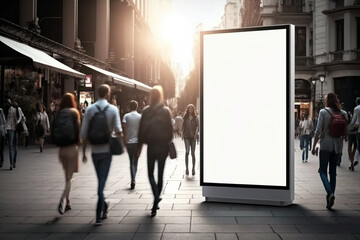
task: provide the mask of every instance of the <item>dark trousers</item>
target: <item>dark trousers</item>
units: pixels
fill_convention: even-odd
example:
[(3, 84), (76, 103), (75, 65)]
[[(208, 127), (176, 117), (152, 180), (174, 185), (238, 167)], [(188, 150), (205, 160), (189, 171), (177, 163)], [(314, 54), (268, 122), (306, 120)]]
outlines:
[(13, 166), (16, 164), (17, 157), (18, 143), (18, 135), (17, 131), (13, 130), (8, 130), (8, 135), (7, 133), (8, 138), (9, 154), (10, 165)]
[(4, 136), (0, 136), (0, 166), (2, 166), (4, 161), (4, 150), (5, 142), (5, 138)]
[(135, 182), (136, 175), (137, 171), (138, 161), (137, 152), (138, 154), (139, 144), (137, 143), (130, 143), (132, 144), (127, 144), (127, 151), (129, 156), (130, 164), (131, 181), (134, 182)]
[[(166, 159), (168, 155), (168, 143), (158, 143), (156, 144), (149, 144), (148, 147), (147, 153), (148, 173), (149, 181), (151, 186), (154, 197), (154, 202), (158, 202), (162, 190), (163, 182), (163, 175), (165, 164)], [(155, 182), (154, 173), (155, 160), (156, 162), (157, 160), (158, 170), (158, 183)]]
[(108, 175), (111, 163), (112, 158), (112, 154), (110, 153), (93, 153), (92, 156), (93, 161), (96, 172), (98, 179), (98, 200), (96, 212), (96, 219), (101, 219), (101, 215), (105, 204), (105, 200), (104, 193), (103, 193)]

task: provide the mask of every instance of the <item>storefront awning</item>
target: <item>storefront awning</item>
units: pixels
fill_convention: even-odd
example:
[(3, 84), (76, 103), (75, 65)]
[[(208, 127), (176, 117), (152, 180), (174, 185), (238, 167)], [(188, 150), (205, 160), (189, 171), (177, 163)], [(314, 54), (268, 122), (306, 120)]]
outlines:
[(122, 85), (135, 88), (143, 91), (148, 92), (151, 90), (151, 87), (145, 84), (133, 79), (128, 78), (112, 72), (108, 71), (92, 65), (88, 64), (85, 64), (83, 65), (94, 70), (113, 79), (118, 83), (121, 85)]
[(35, 66), (38, 65), (36, 66), (47, 68), (57, 72), (75, 77), (80, 78), (85, 78), (85, 74), (79, 72), (71, 68), (55, 59), (44, 52), (40, 50), (34, 48), (26, 44), (21, 43), (2, 36), (0, 36), (0, 42), (1, 42), (16, 51), (32, 60)]

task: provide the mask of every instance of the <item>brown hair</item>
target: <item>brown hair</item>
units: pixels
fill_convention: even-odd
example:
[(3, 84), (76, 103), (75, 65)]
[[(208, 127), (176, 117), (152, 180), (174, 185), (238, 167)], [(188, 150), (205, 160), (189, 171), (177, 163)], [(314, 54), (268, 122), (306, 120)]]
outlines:
[[(192, 104), (188, 104), (185, 111), (184, 118), (189, 118), (190, 115), (194, 116), (192, 117), (197, 117), (195, 106)], [(191, 113), (189, 112), (189, 108), (193, 108), (193, 112)]]
[(159, 103), (162, 103), (164, 98), (163, 97), (163, 88), (159, 85), (157, 85), (153, 87), (150, 92), (150, 106), (153, 106)]
[(76, 103), (74, 95), (70, 93), (65, 93), (60, 103), (60, 110), (66, 108), (75, 108), (77, 112), (78, 116), (80, 116), (79, 112), (77, 108), (77, 103)]
[(328, 93), (326, 96), (325, 101), (325, 106), (328, 107), (332, 108), (335, 112), (339, 112), (341, 111), (341, 107), (340, 102), (336, 94), (332, 93)]

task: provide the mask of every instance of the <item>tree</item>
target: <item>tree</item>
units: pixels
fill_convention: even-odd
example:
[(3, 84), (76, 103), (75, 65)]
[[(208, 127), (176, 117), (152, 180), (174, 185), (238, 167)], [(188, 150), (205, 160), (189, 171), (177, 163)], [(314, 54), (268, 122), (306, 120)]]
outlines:
[(160, 69), (160, 73), (159, 86), (160, 84), (163, 88), (164, 92), (164, 98), (166, 99), (170, 99), (175, 97), (175, 78), (173, 73), (168, 65), (163, 61), (161, 61)]
[(190, 104), (194, 104), (192, 105), (196, 106), (197, 100), (199, 97), (199, 91), (200, 81), (199, 68), (194, 68), (189, 74), (189, 76), (186, 82), (185, 87), (178, 100), (178, 110), (184, 111), (185, 110), (187, 105)]

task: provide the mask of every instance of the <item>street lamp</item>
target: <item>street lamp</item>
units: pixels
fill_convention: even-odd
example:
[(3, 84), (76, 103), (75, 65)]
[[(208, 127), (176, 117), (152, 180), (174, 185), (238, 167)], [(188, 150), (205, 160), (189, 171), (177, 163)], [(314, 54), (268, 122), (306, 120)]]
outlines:
[(315, 114), (315, 107), (316, 101), (315, 103), (316, 99), (315, 101), (316, 88), (316, 84), (317, 78), (313, 77), (312, 77), (308, 80), (310, 80), (313, 86), (313, 108), (312, 106), (313, 111), (312, 118), (314, 118)]
[(323, 83), (325, 82), (326, 76), (322, 74), (321, 74), (319, 75), (318, 76), (319, 81), (320, 79), (321, 85), (321, 97), (323, 100)]

